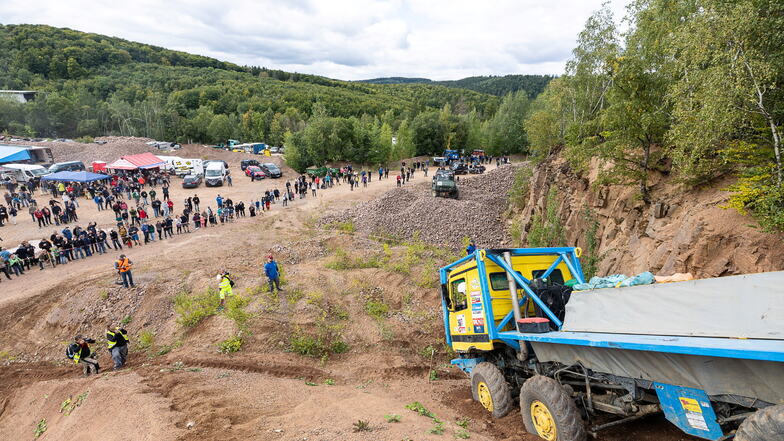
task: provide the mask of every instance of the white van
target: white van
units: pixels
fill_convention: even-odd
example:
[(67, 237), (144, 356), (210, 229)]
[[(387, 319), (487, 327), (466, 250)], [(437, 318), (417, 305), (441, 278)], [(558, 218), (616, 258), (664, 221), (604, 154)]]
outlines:
[(208, 163), (204, 173), (205, 177), (205, 185), (209, 187), (210, 186), (222, 186), (228, 174), (228, 169), (223, 161), (216, 161)]
[(166, 163), (161, 169), (168, 171), (176, 171), (175, 162), (178, 161), (183, 161), (183, 158), (174, 156), (155, 155)]
[(176, 176), (184, 176), (189, 174), (200, 175), (204, 175), (203, 162), (201, 159), (181, 159), (177, 160), (173, 160), (173, 164)]
[(49, 170), (41, 165), (25, 164), (6, 164), (2, 166), (12, 171), (4, 173), (10, 176), (18, 182), (23, 183), (29, 182), (37, 178), (50, 174)]

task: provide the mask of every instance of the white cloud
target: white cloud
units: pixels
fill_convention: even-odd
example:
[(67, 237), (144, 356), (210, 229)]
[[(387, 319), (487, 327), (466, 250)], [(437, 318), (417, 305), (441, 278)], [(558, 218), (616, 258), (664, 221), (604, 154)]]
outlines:
[[(79, 0), (0, 0), (3, 24), (26, 23), (44, 24), (103, 34), (213, 57), (243, 65), (254, 65), (350, 80), (386, 76), (409, 76), (436, 79), (456, 79), (476, 75), (533, 74), (560, 74), (586, 18), (605, 0), (364, 0), (236, 0), (229, 2), (214, 0), (189, 0), (106, 2)], [(611, 4), (618, 20), (622, 17), (626, 0), (613, 0)]]

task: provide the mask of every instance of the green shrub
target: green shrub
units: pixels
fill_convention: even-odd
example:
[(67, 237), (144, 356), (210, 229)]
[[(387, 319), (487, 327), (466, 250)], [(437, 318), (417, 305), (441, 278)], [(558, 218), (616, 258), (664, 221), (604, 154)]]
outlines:
[(245, 329), (248, 321), (252, 315), (245, 311), (245, 307), (250, 303), (250, 298), (237, 295), (227, 297), (225, 314), (237, 324), (240, 329)]
[(154, 346), (155, 342), (155, 335), (153, 332), (146, 330), (140, 332), (137, 338), (136, 348), (140, 350), (144, 350)]
[(331, 260), (325, 264), (326, 268), (336, 270), (360, 269), (367, 268), (376, 268), (381, 267), (382, 263), (379, 256), (373, 255), (365, 257), (365, 256), (352, 255), (341, 248), (337, 248)]
[(291, 335), (289, 344), (291, 351), (300, 355), (311, 357), (319, 357), (326, 351), (326, 347), (320, 338), (309, 335), (301, 334)]
[(225, 354), (237, 352), (241, 349), (243, 342), (242, 337), (238, 334), (224, 341), (219, 344), (219, 351)]
[(184, 327), (194, 327), (204, 319), (216, 313), (219, 302), (218, 292), (211, 288), (200, 294), (190, 294), (186, 292), (179, 293), (174, 299), (174, 309), (178, 316), (177, 322)]
[(371, 300), (366, 301), (365, 308), (368, 314), (372, 317), (378, 320), (385, 318), (389, 310), (389, 306), (382, 301), (378, 300)]

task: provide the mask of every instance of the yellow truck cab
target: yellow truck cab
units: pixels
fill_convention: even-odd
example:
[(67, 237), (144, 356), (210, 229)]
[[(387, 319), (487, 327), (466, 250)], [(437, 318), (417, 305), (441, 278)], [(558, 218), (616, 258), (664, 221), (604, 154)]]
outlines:
[[(507, 255), (511, 261), (511, 267), (526, 280), (545, 279), (561, 285), (570, 280), (583, 281), (579, 260), (580, 249), (566, 248), (560, 249), (548, 248), (544, 249), (506, 250), (480, 250), (441, 270), (442, 297), (447, 339), (453, 350), (460, 352), (475, 350), (484, 351), (493, 350), (494, 344), (501, 343), (497, 338), (498, 331), (515, 331), (512, 294), (510, 290), (510, 282), (524, 295), (526, 287), (517, 285), (499, 264)], [(521, 307), (521, 316), (535, 317), (537, 313), (536, 303), (529, 297)], [(492, 315), (493, 323), (487, 323)]]

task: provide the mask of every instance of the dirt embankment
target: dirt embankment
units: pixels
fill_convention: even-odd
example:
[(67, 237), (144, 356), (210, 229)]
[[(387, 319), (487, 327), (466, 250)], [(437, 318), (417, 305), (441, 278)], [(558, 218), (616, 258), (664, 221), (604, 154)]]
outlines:
[[(621, 272), (629, 274), (650, 270), (656, 274), (669, 275), (678, 272), (689, 272), (700, 278), (769, 271), (784, 269), (784, 239), (781, 235), (766, 233), (757, 228), (753, 219), (741, 215), (730, 209), (720, 208), (727, 203), (728, 193), (723, 190), (730, 182), (719, 182), (707, 188), (685, 188), (670, 178), (656, 173), (651, 176), (651, 204), (646, 204), (639, 198), (636, 186), (596, 186), (598, 172), (595, 163), (588, 176), (577, 176), (563, 159), (554, 157), (536, 166), (530, 180), (529, 193), (522, 209), (510, 216), (508, 223), (519, 222), (524, 236), (530, 229), (534, 215), (543, 211), (550, 188), (554, 186), (558, 189), (558, 209), (564, 228), (567, 244), (587, 249), (587, 237), (592, 218), (600, 223), (597, 231), (598, 253), (604, 257), (598, 267), (598, 274), (603, 275)], [(593, 215), (586, 216), (586, 207)]]

